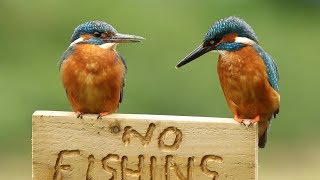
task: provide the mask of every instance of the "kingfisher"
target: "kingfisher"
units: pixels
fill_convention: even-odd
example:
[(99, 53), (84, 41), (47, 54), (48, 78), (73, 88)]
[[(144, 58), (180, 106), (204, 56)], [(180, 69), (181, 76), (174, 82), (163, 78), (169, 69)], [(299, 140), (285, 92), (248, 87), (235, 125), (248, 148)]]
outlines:
[(258, 124), (259, 147), (264, 148), (267, 141), (267, 137), (270, 124), (271, 118), (276, 116), (279, 112), (280, 103), (279, 84), (278, 86), (279, 78), (277, 67), (271, 56), (265, 52), (259, 44), (257, 37), (251, 27), (243, 19), (232, 16), (216, 21), (209, 29), (205, 35), (203, 43), (194, 50), (176, 65), (176, 69), (194, 60), (208, 52), (217, 52), (219, 55), (217, 67), (218, 74), (221, 86), (229, 108), (235, 120), (244, 125), (244, 119), (250, 119), (249, 126), (257, 122)]
[(83, 114), (90, 113), (99, 114), (98, 119), (109, 114), (117, 111), (119, 105), (122, 101), (123, 97), (123, 90), (125, 83), (125, 77), (127, 69), (124, 59), (116, 50), (116, 46), (120, 43), (139, 42), (145, 38), (138, 36), (118, 33), (115, 28), (106, 22), (98, 21), (89, 21), (91, 22), (86, 22), (76, 27), (71, 37), (71, 43), (67, 49), (63, 54), (59, 62), (59, 68), (63, 85), (72, 108), (76, 113), (78, 118), (82, 118)]

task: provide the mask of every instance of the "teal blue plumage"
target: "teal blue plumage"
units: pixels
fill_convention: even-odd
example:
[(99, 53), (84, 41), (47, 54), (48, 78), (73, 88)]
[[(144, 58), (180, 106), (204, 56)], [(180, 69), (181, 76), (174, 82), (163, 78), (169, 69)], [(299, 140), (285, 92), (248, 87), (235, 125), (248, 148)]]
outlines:
[(225, 18), (218, 21), (211, 26), (207, 32), (204, 38), (204, 42), (209, 41), (216, 38), (221, 38), (225, 35), (231, 33), (237, 33), (239, 37), (246, 37), (258, 43), (258, 39), (250, 25), (248, 24), (243, 20), (239, 18), (232, 16), (231, 17)]
[(116, 29), (111, 26), (110, 24), (100, 21), (91, 21), (82, 24), (75, 28), (74, 32), (71, 38), (71, 42), (72, 42), (79, 38), (81, 35), (86, 34), (93, 34), (96, 32), (109, 32), (113, 34), (115, 34), (117, 33)]
[(256, 50), (263, 60), (267, 70), (267, 73), (269, 82), (275, 91), (276, 90), (279, 94), (279, 86), (278, 84), (279, 80), (279, 76), (276, 64), (275, 63), (271, 56), (264, 51), (259, 45), (256, 44), (252, 46), (256, 49)]
[[(204, 39), (204, 43), (214, 40), (215, 42), (219, 42), (220, 39), (225, 35), (231, 33), (237, 33), (237, 37), (244, 37), (248, 38), (252, 40), (257, 44), (252, 45), (256, 50), (263, 60), (267, 70), (268, 78), (269, 82), (274, 89), (279, 93), (279, 84), (278, 86), (279, 77), (276, 64), (275, 63), (271, 56), (266, 53), (259, 45), (258, 39), (250, 25), (243, 20), (237, 17), (231, 16), (232, 17), (225, 18), (218, 21), (211, 26), (206, 34)], [(240, 49), (246, 45), (241, 43), (231, 42), (229, 43), (222, 43), (216, 46), (216, 50), (220, 50), (235, 51)]]
[(236, 121), (243, 124), (244, 119), (250, 119), (250, 124), (258, 123), (258, 131), (259, 141), (258, 146), (264, 149), (266, 142), (271, 118), (279, 113), (280, 102), (279, 85), (279, 76), (276, 64), (270, 55), (265, 52), (259, 44), (257, 37), (251, 27), (243, 20), (233, 16), (219, 20), (211, 26), (205, 35), (203, 43), (190, 53), (176, 65), (177, 69), (205, 54), (211, 51), (219, 53), (218, 72), (221, 86), (224, 92), (230, 110), (233, 114)]

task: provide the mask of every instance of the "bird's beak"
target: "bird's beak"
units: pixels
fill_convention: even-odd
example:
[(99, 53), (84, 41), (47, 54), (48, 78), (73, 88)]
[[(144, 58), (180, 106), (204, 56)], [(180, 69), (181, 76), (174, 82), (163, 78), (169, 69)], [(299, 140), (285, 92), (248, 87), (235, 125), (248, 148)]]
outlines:
[(182, 60), (176, 65), (176, 68), (179, 68), (188, 63), (194, 60), (208, 52), (214, 49), (213, 48), (212, 46), (203, 47), (203, 44), (202, 44), (194, 50)]
[(121, 43), (136, 42), (140, 42), (145, 39), (142, 37), (133, 35), (125, 34), (116, 33), (116, 34), (110, 37), (105, 38), (104, 40), (108, 41), (106, 42)]

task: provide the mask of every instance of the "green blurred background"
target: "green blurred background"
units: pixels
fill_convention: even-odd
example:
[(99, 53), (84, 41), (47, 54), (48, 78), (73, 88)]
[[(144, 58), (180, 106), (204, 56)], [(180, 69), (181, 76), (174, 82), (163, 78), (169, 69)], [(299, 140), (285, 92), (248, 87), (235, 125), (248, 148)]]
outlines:
[(316, 0), (273, 1), (230, 0), (218, 1), (208, 0), (202, 1), (170, 0), (152, 1), (148, 0), (124, 1), (89, 1), (71, 0), (67, 1), (49, 0), (40, 1), (30, 0), (0, 0), (0, 53), (0, 80), (1, 84), (0, 105), (0, 179), (31, 179), (31, 115), (36, 110), (71, 110), (61, 83), (57, 63), (62, 53), (69, 45), (69, 40), (74, 28), (80, 23), (91, 20), (101, 20), (112, 24), (119, 32), (139, 35), (147, 38), (143, 43), (119, 45), (118, 49), (125, 58), (128, 66), (127, 81), (124, 100), (119, 109), (119, 113), (133, 113), (232, 117), (226, 104), (218, 79), (216, 70), (217, 54), (207, 54), (191, 64), (178, 70), (174, 68), (175, 64), (202, 42), (205, 33), (211, 24), (221, 18), (233, 15), (243, 18), (253, 27), (263, 47), (276, 61), (280, 72), (281, 108), (279, 116), (273, 122), (267, 147), (259, 152), (259, 179), (315, 179), (320, 176), (320, 129), (319, 112), (320, 88), (319, 59), (315, 56), (319, 53), (320, 13), (320, 2)]

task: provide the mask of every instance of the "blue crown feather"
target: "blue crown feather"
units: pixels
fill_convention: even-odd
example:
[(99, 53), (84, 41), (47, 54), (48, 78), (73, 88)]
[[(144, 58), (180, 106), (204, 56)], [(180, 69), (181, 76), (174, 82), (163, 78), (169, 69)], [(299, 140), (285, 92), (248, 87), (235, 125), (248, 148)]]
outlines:
[(239, 37), (246, 37), (258, 43), (258, 40), (253, 30), (250, 26), (249, 24), (248, 24), (243, 20), (239, 18), (232, 16), (231, 17), (225, 18), (218, 21), (210, 27), (204, 38), (204, 42), (209, 41), (216, 37), (222, 38), (225, 35), (232, 33), (237, 33)]
[(102, 21), (89, 21), (91, 22), (86, 22), (82, 24), (75, 28), (74, 32), (71, 38), (71, 42), (72, 42), (80, 37), (81, 35), (86, 34), (92, 34), (95, 32), (108, 32), (117, 33), (116, 29), (114, 28), (109, 24)]

